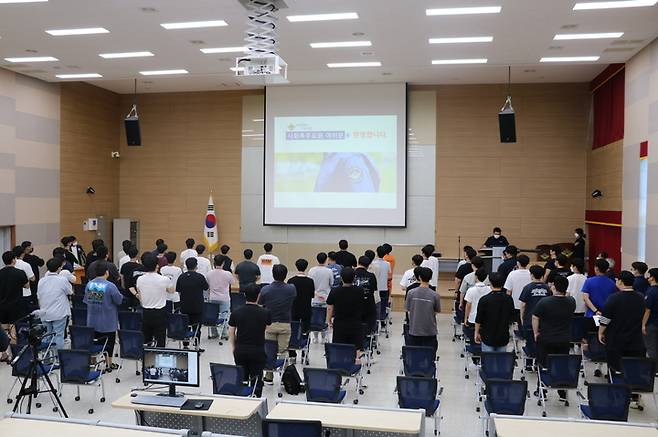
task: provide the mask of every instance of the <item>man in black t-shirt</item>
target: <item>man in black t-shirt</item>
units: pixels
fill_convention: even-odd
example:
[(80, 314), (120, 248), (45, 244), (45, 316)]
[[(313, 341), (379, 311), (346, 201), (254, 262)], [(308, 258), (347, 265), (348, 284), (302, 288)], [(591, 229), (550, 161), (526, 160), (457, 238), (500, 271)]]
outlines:
[(551, 286), (552, 295), (544, 297), (537, 303), (532, 316), (532, 327), (537, 346), (537, 361), (542, 367), (546, 367), (546, 356), (550, 354), (565, 354), (569, 353), (571, 337), (571, 323), (575, 309), (575, 300), (566, 294), (568, 286), (568, 280), (561, 276), (556, 276)]
[(376, 276), (367, 270), (371, 262), (370, 258), (364, 255), (359, 258), (358, 262), (358, 266), (354, 271), (354, 285), (363, 289), (364, 291), (364, 305), (362, 317), (362, 322), (367, 326), (368, 333), (376, 330), (377, 312), (378, 308), (375, 302), (375, 293), (377, 293), (378, 286)]
[(185, 260), (187, 271), (181, 274), (178, 279), (176, 285), (176, 290), (180, 295), (180, 312), (189, 316), (189, 322), (196, 334), (197, 342), (199, 345), (201, 328), (200, 324), (204, 301), (204, 291), (210, 289), (206, 277), (196, 271), (198, 263), (196, 257), (191, 257)]
[(645, 347), (642, 332), (642, 321), (645, 309), (644, 295), (633, 290), (634, 276), (630, 271), (621, 271), (618, 276), (616, 284), (619, 292), (611, 294), (606, 301), (601, 316), (599, 330), (599, 341), (606, 346), (607, 363), (609, 368), (616, 371), (620, 371), (620, 357), (645, 357)]
[(340, 250), (337, 252), (335, 254), (336, 263), (341, 265), (344, 267), (353, 267), (353, 268), (357, 266), (357, 259), (352, 253), (347, 251), (348, 245), (348, 241), (343, 239), (339, 241), (339, 246)]
[(552, 294), (550, 287), (543, 282), (543, 279), (545, 271), (543, 267), (538, 265), (532, 265), (529, 270), (532, 278), (532, 282), (525, 286), (521, 292), (519, 299), (521, 303), (520, 309), (523, 328), (528, 329), (532, 328), (532, 318), (535, 307), (540, 300)]
[(255, 284), (260, 277), (261, 272), (257, 264), (252, 261), (253, 252), (250, 248), (243, 251), (244, 259), (242, 262), (238, 263), (235, 269), (235, 274), (238, 279), (240, 292), (244, 292), (250, 284)]
[(475, 342), (481, 344), (482, 352), (505, 352), (509, 341), (509, 326), (514, 321), (515, 315), (514, 300), (503, 290), (504, 278), (499, 272), (493, 272), (489, 276), (492, 291), (481, 298), (478, 302), (475, 329)]
[(229, 319), (229, 337), (233, 350), (235, 364), (243, 367), (245, 380), (249, 382), (250, 386), (255, 387), (255, 397), (261, 397), (263, 385), (263, 371), (266, 360), (264, 344), (266, 326), (272, 323), (270, 311), (256, 304), (261, 288), (253, 282), (245, 288), (246, 304), (232, 312)]
[(137, 278), (146, 272), (142, 264), (139, 263), (138, 256), (138, 250), (134, 245), (128, 249), (127, 254), (130, 258), (130, 261), (126, 262), (122, 265), (120, 273), (122, 278), (123, 292), (129, 307), (139, 307), (139, 302), (136, 296), (137, 292), (136, 285)]
[(509, 245), (509, 243), (506, 237), (502, 235), (502, 230), (498, 227), (494, 227), (492, 235), (487, 238), (482, 247), (505, 247)]
[(466, 262), (461, 264), (457, 270), (454, 278), (457, 300), (459, 300), (459, 291), (461, 283), (465, 276), (474, 271), (471, 262), (472, 259), (477, 256), (477, 252), (470, 246), (464, 246), (464, 259)]
[(498, 266), (497, 272), (503, 275), (503, 284), (510, 273), (517, 267), (517, 261), (518, 247), (510, 245), (504, 249), (503, 254), (504, 261)]
[(354, 285), (355, 273), (351, 267), (346, 267), (341, 272), (342, 286), (337, 288), (332, 289), (326, 301), (327, 305), (327, 324), (334, 329), (332, 343), (353, 344), (359, 352), (363, 347), (363, 333), (362, 324), (364, 304), (365, 300), (364, 295), (364, 290), (360, 287)]
[(43, 267), (45, 265), (45, 261), (41, 258), (33, 253), (34, 249), (31, 241), (24, 241), (20, 244), (24, 251), (23, 260), (31, 266), (34, 274), (34, 281), (30, 285), (32, 296), (36, 296), (37, 292), (37, 287), (40, 277), (40, 267)]
[(25, 272), (15, 267), (16, 259), (13, 251), (8, 251), (2, 254), (2, 259), (5, 266), (0, 271), (0, 324), (13, 324), (19, 319), (23, 317), (27, 314), (27, 310), (23, 304), (23, 288), (26, 287), (29, 281)]
[(311, 315), (311, 303), (315, 293), (315, 287), (313, 279), (307, 276), (305, 272), (308, 266), (308, 261), (304, 259), (298, 259), (295, 264), (297, 270), (297, 274), (288, 280), (288, 284), (294, 285), (297, 293), (292, 305), (291, 318), (294, 321), (301, 321), (301, 328), (304, 333), (308, 332)]
[(555, 266), (549, 273), (545, 282), (549, 284), (553, 282), (556, 276), (562, 276), (566, 278), (572, 274), (570, 267), (569, 260), (566, 255), (562, 254), (558, 254), (555, 259)]

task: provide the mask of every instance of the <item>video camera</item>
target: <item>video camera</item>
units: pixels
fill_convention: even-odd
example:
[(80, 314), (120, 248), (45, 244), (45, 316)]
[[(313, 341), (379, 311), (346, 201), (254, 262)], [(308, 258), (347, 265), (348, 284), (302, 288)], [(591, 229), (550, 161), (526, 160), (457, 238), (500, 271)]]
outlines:
[(45, 337), (47, 331), (47, 327), (43, 324), (38, 315), (36, 311), (26, 316), (28, 323), (28, 327), (22, 327), (18, 330), (17, 335), (25, 334), (27, 337), (30, 345), (39, 345)]

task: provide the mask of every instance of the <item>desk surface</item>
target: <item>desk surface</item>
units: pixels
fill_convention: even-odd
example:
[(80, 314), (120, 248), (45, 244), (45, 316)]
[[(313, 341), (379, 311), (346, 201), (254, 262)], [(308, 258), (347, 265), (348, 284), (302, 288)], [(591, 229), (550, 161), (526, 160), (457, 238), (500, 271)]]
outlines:
[(608, 422), (604, 423), (562, 420), (521, 419), (493, 417), (497, 437), (553, 437), (557, 436), (564, 437), (599, 437), (603, 435), (610, 436), (639, 437), (658, 437), (658, 430), (652, 427), (646, 427), (627, 425), (622, 423), (616, 424), (612, 424)]
[[(182, 410), (176, 407), (156, 406), (130, 403), (132, 398), (129, 393), (112, 402), (112, 407), (116, 408), (142, 411), (166, 413), (172, 413), (184, 415), (246, 420), (257, 412), (263, 399), (239, 397), (218, 397), (193, 394), (186, 394), (187, 399), (212, 399), (213, 402), (209, 410)], [(154, 395), (157, 393), (151, 392), (135, 392), (141, 395)]]
[(300, 420), (318, 420), (322, 422), (323, 426), (333, 428), (366, 430), (373, 431), (412, 434), (420, 434), (424, 417), (420, 411), (388, 410), (382, 410), (345, 406), (292, 403), (280, 402), (269, 412), (267, 419)]
[(12, 418), (6, 418), (0, 421), (0, 435), (5, 436), (21, 436), (40, 435), (54, 437), (88, 437), (92, 435), (99, 437), (172, 437), (172, 435), (158, 432), (151, 432), (109, 427), (51, 421), (36, 420)]

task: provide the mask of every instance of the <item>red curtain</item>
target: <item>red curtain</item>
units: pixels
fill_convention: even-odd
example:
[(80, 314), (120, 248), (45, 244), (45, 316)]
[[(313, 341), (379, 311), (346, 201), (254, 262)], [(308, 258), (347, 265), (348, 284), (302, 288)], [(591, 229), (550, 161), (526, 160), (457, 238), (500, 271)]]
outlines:
[(592, 148), (595, 149), (619, 140), (623, 139), (624, 135), (624, 88), (625, 78), (624, 69), (621, 70), (594, 91), (593, 96), (594, 125), (593, 128), (593, 143)]
[(615, 260), (615, 271), (618, 272), (621, 265), (621, 227), (593, 224), (588, 224), (587, 229), (589, 249), (589, 272), (593, 273), (593, 267), (596, 257), (599, 253), (604, 251), (608, 253), (609, 257)]

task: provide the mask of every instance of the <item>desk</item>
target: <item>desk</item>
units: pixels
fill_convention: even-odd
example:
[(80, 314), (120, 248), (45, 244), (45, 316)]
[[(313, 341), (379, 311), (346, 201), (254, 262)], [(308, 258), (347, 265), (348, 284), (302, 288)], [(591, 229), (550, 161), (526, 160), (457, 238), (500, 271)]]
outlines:
[(658, 437), (658, 431), (653, 424), (626, 423), (602, 421), (592, 421), (572, 419), (553, 419), (492, 415), (491, 418), (493, 422), (494, 436), (501, 437), (553, 437), (557, 436), (564, 437), (598, 437), (603, 435), (610, 436), (639, 437)]
[(12, 414), (0, 421), (0, 436), (31, 436), (39, 435), (53, 437), (88, 437), (92, 435), (99, 437), (158, 437), (187, 436), (187, 429), (179, 431), (149, 428), (139, 429), (118, 425), (106, 424), (96, 421), (75, 420)]
[(386, 409), (380, 408), (330, 404), (284, 401), (280, 401), (267, 416), (268, 419), (299, 420), (318, 420), (322, 422), (324, 428), (330, 428), (332, 436), (341, 436), (352, 437), (374, 435), (378, 437), (401, 436), (424, 436), (425, 424), (424, 412), (420, 410)]
[[(168, 428), (182, 428), (189, 429), (195, 433), (200, 435), (202, 431), (239, 435), (260, 436), (262, 432), (261, 421), (267, 414), (267, 406), (266, 399), (250, 398), (230, 396), (186, 394), (187, 399), (212, 399), (213, 402), (209, 410), (184, 410), (174, 407), (134, 404), (130, 402), (132, 398), (129, 393), (111, 403), (113, 408), (127, 409), (135, 411), (137, 424)], [(142, 395), (155, 395), (157, 392), (133, 392)]]

